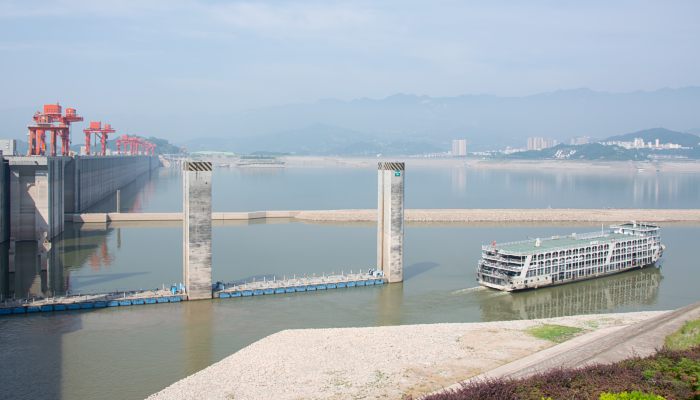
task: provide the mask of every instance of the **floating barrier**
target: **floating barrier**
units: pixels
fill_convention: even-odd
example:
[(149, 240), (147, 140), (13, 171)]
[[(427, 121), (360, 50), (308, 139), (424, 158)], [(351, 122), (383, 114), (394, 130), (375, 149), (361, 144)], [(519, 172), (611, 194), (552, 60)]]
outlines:
[[(73, 295), (44, 299), (6, 300), (4, 304), (0, 304), (0, 316), (7, 315), (86, 310), (114, 307), (123, 307), (137, 305), (171, 303), (180, 302), (186, 300), (182, 283), (158, 290), (122, 292), (105, 294)], [(356, 274), (304, 277), (280, 280), (273, 279), (247, 283), (229, 284), (218, 282), (213, 286), (213, 296), (223, 299), (229, 298), (305, 292), (312, 292), (333, 289), (381, 285), (385, 284), (385, 280), (372, 274)]]
[(0, 303), (0, 315), (24, 314), (86, 310), (111, 307), (118, 307), (136, 305), (152, 304), (182, 301), (182, 295), (178, 294), (173, 295), (171, 290), (152, 290), (148, 291), (143, 291), (123, 292), (104, 294), (72, 295), (58, 297), (11, 301), (7, 300), (3, 303)]
[(233, 283), (225, 284), (218, 282), (212, 287), (225, 287), (225, 289), (220, 291), (214, 290), (214, 296), (223, 299), (238, 297), (246, 297), (264, 295), (297, 293), (300, 292), (311, 292), (341, 288), (381, 285), (385, 283), (383, 279), (369, 274), (361, 274), (356, 274), (306, 277), (278, 280), (275, 279), (244, 283)]

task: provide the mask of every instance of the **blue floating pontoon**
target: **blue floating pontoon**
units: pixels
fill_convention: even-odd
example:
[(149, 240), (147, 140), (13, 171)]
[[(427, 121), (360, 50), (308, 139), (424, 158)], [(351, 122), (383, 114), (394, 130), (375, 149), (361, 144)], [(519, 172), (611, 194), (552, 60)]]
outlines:
[(25, 308), (20, 306), (21, 307), (17, 307), (13, 308), (12, 313), (15, 314), (24, 314), (26, 312)]
[(144, 301), (147, 304), (156, 304), (157, 302), (155, 298), (145, 298)]
[(127, 299), (122, 299), (124, 300), (120, 300), (119, 303), (120, 306), (128, 306), (132, 305), (132, 304), (131, 300)]
[(0, 308), (0, 315), (7, 315), (12, 313), (12, 309), (10, 308)]
[(118, 300), (112, 300), (107, 303), (108, 308), (109, 307), (118, 307), (120, 305)]
[(236, 291), (231, 293), (231, 297), (241, 297), (242, 295), (243, 294), (239, 291)]
[(169, 302), (169, 298), (167, 297), (158, 297), (156, 300), (157, 303), (167, 303)]
[(307, 291), (316, 291), (316, 285), (307, 285), (306, 288)]
[(288, 287), (284, 289), (286, 293), (291, 293), (295, 292), (295, 288), (293, 287)]
[(345, 288), (347, 285), (347, 283), (345, 282), (338, 282), (337, 284), (337, 288)]
[(41, 312), (49, 312), (53, 311), (54, 308), (53, 305), (49, 304), (45, 304), (40, 307)]
[(285, 288), (276, 288), (274, 291), (275, 294), (280, 294), (285, 293)]
[(263, 295), (263, 290), (259, 289), (255, 289), (253, 292), (253, 295), (256, 296)]
[(360, 280), (361, 281), (356, 281), (356, 286), (364, 286), (366, 285), (366, 281)]
[(94, 308), (94, 303), (92, 302), (84, 302), (86, 303), (81, 303), (80, 306), (81, 309), (90, 309)]
[(268, 289), (264, 289), (264, 291), (263, 291), (265, 295), (269, 295), (274, 294), (274, 289), (270, 288), (266, 288)]
[(253, 295), (253, 291), (249, 290), (246, 290), (242, 291), (242, 296), (245, 297), (251, 296)]
[(94, 308), (105, 308), (107, 305), (108, 304), (104, 301), (96, 301), (94, 304)]
[(132, 305), (143, 305), (145, 304), (145, 300), (141, 298), (137, 299), (133, 299), (132, 301)]
[(336, 283), (329, 283), (326, 285), (327, 289), (336, 289), (337, 287)]
[(365, 281), (366, 286), (370, 286), (374, 285), (375, 281), (374, 283), (374, 280), (369, 280)]
[(53, 311), (65, 311), (67, 308), (65, 304), (55, 304), (53, 309), (55, 310)]
[(67, 309), (70, 310), (79, 310), (81, 306), (80, 303), (71, 303), (67, 305)]
[(28, 306), (26, 310), (27, 313), (35, 313), (40, 312), (40, 307), (36, 306)]
[(170, 296), (170, 299), (169, 297), (170, 302), (180, 302), (182, 300), (181, 297), (177, 296)]
[(327, 289), (327, 285), (325, 284), (318, 284), (316, 287), (317, 290), (325, 290)]
[(229, 298), (232, 296), (228, 293), (226, 292), (222, 292), (219, 294), (219, 298), (223, 299), (225, 298)]
[(306, 291), (306, 287), (304, 286), (295, 286), (294, 288), (296, 292), (302, 292)]
[(382, 279), (375, 279), (375, 285), (380, 285), (384, 284), (384, 280)]
[(354, 287), (358, 284), (357, 283), (356, 281), (350, 281), (348, 282), (347, 283), (347, 287)]

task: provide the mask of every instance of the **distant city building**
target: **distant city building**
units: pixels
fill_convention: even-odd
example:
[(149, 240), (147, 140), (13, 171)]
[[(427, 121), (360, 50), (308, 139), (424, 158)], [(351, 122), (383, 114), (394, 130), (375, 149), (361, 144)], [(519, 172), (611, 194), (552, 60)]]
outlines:
[(451, 154), (452, 156), (461, 157), (465, 157), (467, 154), (467, 143), (466, 139), (454, 139), (456, 140), (452, 140), (452, 147)]
[(660, 140), (658, 138), (653, 141), (646, 142), (641, 138), (634, 138), (632, 142), (626, 141), (611, 141), (601, 142), (601, 144), (609, 146), (618, 146), (627, 149), (639, 149), (662, 150), (672, 150), (689, 149), (688, 147), (684, 147), (679, 144), (671, 143), (660, 143)]
[(573, 145), (583, 145), (591, 143), (591, 138), (587, 136), (578, 136), (580, 137), (575, 137), (570, 140), (570, 144)]
[(15, 139), (0, 139), (0, 151), (3, 155), (8, 156), (16, 155), (16, 144), (17, 144)]
[(527, 150), (542, 150), (548, 148), (553, 147), (557, 145), (557, 141), (555, 140), (542, 137), (529, 137), (527, 144)]

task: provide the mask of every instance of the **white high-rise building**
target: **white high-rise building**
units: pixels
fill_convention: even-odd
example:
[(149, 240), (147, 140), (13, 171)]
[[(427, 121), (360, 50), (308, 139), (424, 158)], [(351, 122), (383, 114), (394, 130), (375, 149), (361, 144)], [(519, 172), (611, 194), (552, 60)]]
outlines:
[(18, 142), (14, 139), (0, 139), (0, 151), (3, 155), (8, 156), (16, 155), (16, 142)]
[(463, 157), (467, 156), (467, 143), (466, 139), (454, 139), (453, 141), (452, 139), (452, 144), (451, 155), (457, 157)]
[(552, 147), (556, 146), (558, 144), (556, 140), (546, 138), (542, 137), (529, 137), (527, 144), (527, 150), (541, 150)]

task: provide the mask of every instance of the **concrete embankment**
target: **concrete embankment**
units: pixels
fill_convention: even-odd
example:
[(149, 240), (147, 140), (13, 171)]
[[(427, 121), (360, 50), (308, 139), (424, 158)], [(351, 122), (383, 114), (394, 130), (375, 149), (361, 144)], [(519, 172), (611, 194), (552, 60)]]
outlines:
[[(649, 222), (700, 222), (700, 209), (406, 209), (405, 214), (406, 222), (597, 222), (610, 223), (634, 220)], [(212, 212), (212, 219), (216, 221), (267, 219), (281, 218), (315, 222), (376, 222), (376, 209), (353, 209), (348, 210), (267, 211), (243, 212)], [(96, 213), (92, 214), (65, 214), (68, 221), (88, 223), (93, 222), (101, 223), (123, 221), (178, 221), (182, 219), (182, 213)]]
[(180, 381), (149, 398), (154, 399), (188, 399), (193, 398), (226, 399), (234, 398), (249, 399), (336, 399), (357, 398), (370, 399), (401, 398), (405, 393), (417, 396), (442, 388), (467, 377), (473, 376), (553, 346), (553, 342), (539, 339), (527, 333), (526, 329), (543, 324), (557, 324), (581, 328), (585, 334), (593, 334), (601, 330), (612, 331), (663, 314), (663, 312), (631, 313), (576, 316), (537, 320), (506, 321), (482, 323), (462, 323), (353, 328), (286, 330), (260, 340), (203, 370)]
[(10, 216), (9, 201), (9, 168), (4, 159), (0, 155), (0, 243), (1, 243), (9, 239), (10, 235), (10, 229), (9, 220)]

